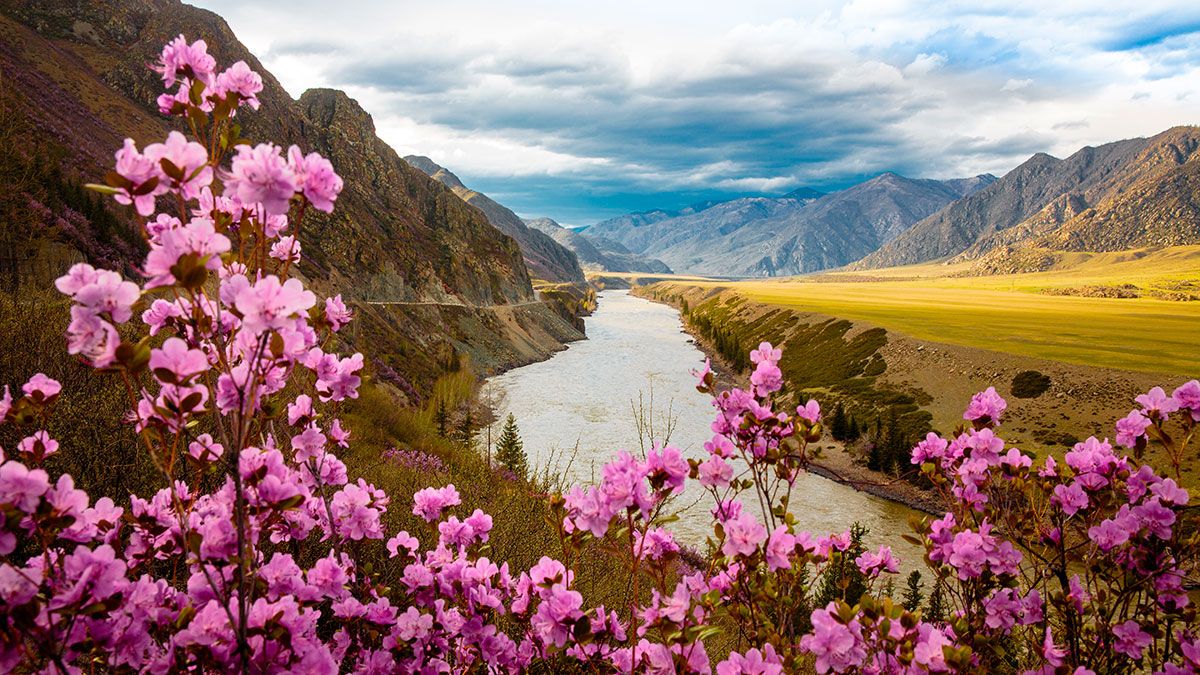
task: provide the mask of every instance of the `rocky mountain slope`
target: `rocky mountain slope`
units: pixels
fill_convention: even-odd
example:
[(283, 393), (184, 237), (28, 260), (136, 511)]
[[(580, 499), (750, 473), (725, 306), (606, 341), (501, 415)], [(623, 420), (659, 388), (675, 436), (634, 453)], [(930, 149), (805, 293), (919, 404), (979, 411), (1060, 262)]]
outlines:
[(862, 269), (908, 264), (954, 256), (979, 261), (979, 271), (1020, 271), (1041, 268), (1053, 260), (1055, 251), (1105, 251), (1200, 242), (1200, 192), (1197, 187), (1200, 128), (1180, 126), (1150, 138), (1131, 139), (1083, 149), (1063, 160), (1039, 153), (991, 185), (921, 221), (886, 246), (852, 266)]
[(537, 218), (524, 220), (530, 228), (543, 232), (568, 249), (574, 252), (586, 271), (625, 272), (671, 273), (671, 269), (662, 261), (641, 256), (630, 251), (620, 243), (604, 237), (591, 236), (563, 226), (549, 218)]
[(456, 175), (427, 157), (411, 155), (404, 158), (406, 162), (448, 187), (463, 200), (483, 212), (489, 222), (499, 230), (517, 241), (529, 271), (535, 278), (556, 282), (584, 283), (583, 271), (574, 253), (546, 234), (530, 227), (512, 211), (483, 194), (467, 188)]
[(773, 276), (798, 274), (841, 266), (863, 257), (931, 213), (995, 180), (991, 175), (950, 181), (909, 179), (889, 172), (840, 192), (824, 195), (810, 191), (791, 193), (803, 198), (745, 198), (722, 202), (694, 212), (663, 218), (624, 218), (601, 222), (585, 230), (588, 235), (609, 237), (639, 253), (659, 258), (677, 272), (725, 276)]
[[(367, 352), (389, 359), (415, 392), (430, 384), (441, 355), (448, 349), (471, 353), (484, 370), (544, 357), (579, 334), (554, 313), (538, 306), (518, 243), (493, 227), (479, 210), (464, 203), (454, 192), (406, 163), (375, 134), (371, 118), (349, 96), (334, 90), (312, 90), (294, 101), (215, 14), (171, 0), (117, 0), (102, 3), (65, 0), (9, 0), (0, 5), (0, 74), (8, 109), (30, 127), (32, 141), (17, 152), (31, 165), (55, 164), (67, 186), (97, 180), (110, 168), (113, 154), (127, 135), (141, 144), (162, 139), (174, 123), (158, 114), (154, 102), (162, 83), (147, 68), (167, 41), (182, 32), (190, 39), (204, 38), (220, 64), (243, 60), (264, 76), (261, 110), (240, 117), (244, 137), (319, 151), (330, 159), (346, 185), (333, 215), (310, 214), (299, 234), (306, 256), (299, 269), (314, 287), (361, 302), (432, 303), (409, 310), (405, 304), (373, 305), (364, 315), (362, 339), (377, 335), (387, 347)], [(95, 223), (69, 209), (58, 213), (29, 212), (46, 239), (76, 249), (78, 258), (95, 254), (90, 243), (101, 238)], [(139, 256), (136, 246), (114, 247), (115, 255), (127, 253), (127, 264)], [(111, 210), (119, 220), (125, 212)]]

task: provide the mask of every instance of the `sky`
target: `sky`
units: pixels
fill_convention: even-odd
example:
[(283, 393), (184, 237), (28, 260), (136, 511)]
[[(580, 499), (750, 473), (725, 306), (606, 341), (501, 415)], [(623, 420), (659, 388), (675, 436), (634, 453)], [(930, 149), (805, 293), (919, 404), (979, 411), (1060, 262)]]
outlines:
[(548, 216), (568, 225), (584, 225), (625, 213), (743, 195), (779, 195), (803, 186), (832, 192), (889, 170), (911, 177), (947, 178), (1008, 171), (1038, 151), (1065, 157), (1084, 146), (1157, 133), (1175, 125), (1200, 123), (1200, 2), (1130, 0), (823, 1), (740, 0), (729, 2), (522, 0), (341, 0), (189, 0), (218, 13), (294, 97), (313, 86), (345, 89), (373, 116), (378, 134), (401, 154), (424, 154), (524, 217)]

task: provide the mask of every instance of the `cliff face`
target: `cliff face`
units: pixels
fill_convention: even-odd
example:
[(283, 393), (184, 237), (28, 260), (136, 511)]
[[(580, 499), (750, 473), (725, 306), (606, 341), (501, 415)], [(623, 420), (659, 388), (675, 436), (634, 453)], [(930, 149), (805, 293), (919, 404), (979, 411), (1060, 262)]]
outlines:
[[(28, 125), (36, 143), (31, 161), (57, 164), (68, 181), (97, 181), (111, 166), (113, 154), (127, 135), (142, 145), (163, 138), (175, 122), (158, 114), (153, 100), (161, 91), (161, 80), (147, 68), (167, 41), (182, 32), (189, 40), (204, 39), (221, 65), (243, 60), (264, 76), (261, 109), (239, 115), (245, 138), (318, 151), (329, 158), (346, 183), (333, 214), (307, 214), (300, 236), (305, 256), (300, 272), (321, 292), (342, 294), (353, 301), (442, 303), (450, 308), (483, 308), (471, 325), (404, 304), (374, 305), (371, 321), (381, 324), (368, 333), (387, 334), (395, 357), (407, 357), (392, 364), (421, 389), (435, 374), (431, 365), (448, 346), (471, 354), (485, 371), (543, 357), (580, 334), (537, 302), (519, 246), (443, 185), (408, 165), (376, 135), (370, 116), (343, 92), (313, 89), (295, 101), (238, 40), (220, 16), (171, 0), (7, 0), (0, 5), (0, 73), (8, 107)], [(92, 254), (89, 247), (50, 228), (47, 236), (72, 243), (84, 257)], [(127, 251), (130, 264), (139, 252)], [(110, 209), (119, 219), (125, 213)]]

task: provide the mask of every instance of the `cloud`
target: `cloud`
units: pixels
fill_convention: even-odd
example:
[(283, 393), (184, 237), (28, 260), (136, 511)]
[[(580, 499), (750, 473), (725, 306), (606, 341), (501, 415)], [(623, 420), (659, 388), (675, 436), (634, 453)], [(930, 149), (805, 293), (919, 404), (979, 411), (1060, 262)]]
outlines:
[(382, 137), (403, 153), (424, 153), (524, 215), (546, 215), (579, 224), (624, 211), (657, 206), (671, 208), (702, 199), (748, 193), (781, 193), (800, 185), (835, 190), (886, 170), (914, 176), (944, 177), (1005, 172), (1038, 150), (1064, 156), (1084, 145), (1157, 132), (1170, 125), (1195, 121), (1189, 104), (1200, 87), (1200, 15), (1189, 3), (1147, 0), (1134, 9), (1117, 0), (1053, 3), (1042, 0), (989, 0), (963, 5), (932, 0), (816, 0), (801, 7), (778, 0), (757, 0), (702, 7), (679, 0), (615, 0), (604, 5), (531, 0), (497, 3), (469, 0), (449, 5), (366, 0), (342, 5), (293, 0), (285, 13), (266, 0), (200, 0), (223, 16), (295, 96), (310, 86), (343, 87), (372, 113)]

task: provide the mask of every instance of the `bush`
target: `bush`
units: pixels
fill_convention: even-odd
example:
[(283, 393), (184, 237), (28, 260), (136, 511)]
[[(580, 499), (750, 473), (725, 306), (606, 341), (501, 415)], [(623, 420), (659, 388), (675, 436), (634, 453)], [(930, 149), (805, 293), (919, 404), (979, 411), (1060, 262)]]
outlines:
[(1052, 382), (1050, 377), (1040, 372), (1032, 370), (1026, 370), (1017, 374), (1012, 381), (1011, 390), (1012, 395), (1018, 398), (1032, 399), (1038, 397), (1050, 388)]

